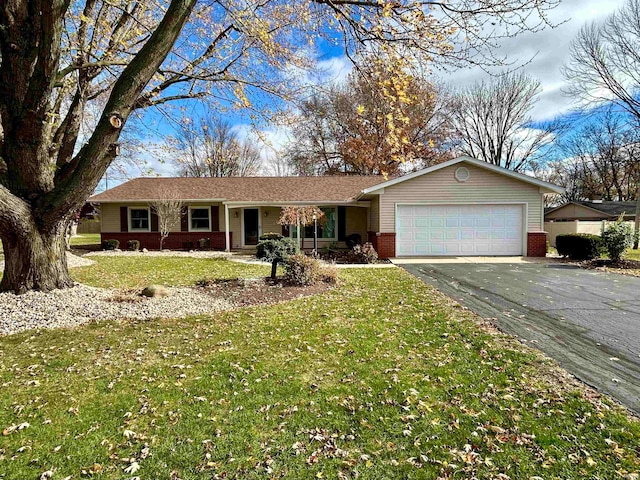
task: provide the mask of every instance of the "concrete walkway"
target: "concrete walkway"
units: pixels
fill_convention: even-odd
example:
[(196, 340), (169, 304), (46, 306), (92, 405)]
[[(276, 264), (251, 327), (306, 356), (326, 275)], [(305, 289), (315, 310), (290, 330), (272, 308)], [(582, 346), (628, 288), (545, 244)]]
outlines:
[(462, 257), (445, 256), (441, 257), (413, 257), (391, 258), (391, 262), (397, 265), (402, 265), (437, 264), (513, 264), (536, 263), (546, 263), (550, 259), (535, 257), (523, 257), (519, 256), (507, 257)]
[[(359, 268), (371, 268), (375, 269), (396, 268), (396, 266), (392, 263), (368, 264), (335, 264), (328, 262), (320, 261), (324, 265), (330, 265), (340, 269)], [(240, 263), (255, 265), (270, 265), (270, 263), (258, 259), (254, 256), (239, 254), (232, 254), (226, 259), (228, 260)]]

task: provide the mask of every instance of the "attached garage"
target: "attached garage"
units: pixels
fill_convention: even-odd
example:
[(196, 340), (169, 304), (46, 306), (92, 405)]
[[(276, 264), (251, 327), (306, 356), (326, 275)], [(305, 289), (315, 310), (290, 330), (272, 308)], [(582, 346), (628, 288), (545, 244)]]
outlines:
[(396, 215), (397, 222), (396, 229), (397, 248), (396, 256), (470, 256), (523, 255), (524, 248), (523, 239), (523, 205), (498, 204), (494, 205), (398, 205)]
[(545, 195), (564, 191), (561, 187), (469, 157), (460, 157), (450, 161), (384, 182), (364, 190), (362, 199), (371, 201), (371, 210), (369, 239), (382, 257), (445, 256), (544, 256), (546, 252), (546, 234), (543, 230), (543, 208)]

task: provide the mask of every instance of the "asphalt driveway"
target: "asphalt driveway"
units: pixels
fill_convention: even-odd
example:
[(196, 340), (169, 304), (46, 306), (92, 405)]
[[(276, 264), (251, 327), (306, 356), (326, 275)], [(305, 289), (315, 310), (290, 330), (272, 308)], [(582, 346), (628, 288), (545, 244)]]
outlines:
[(571, 265), (555, 264), (487, 264), (453, 263), (425, 264), (401, 264), (406, 270), (458, 301), (480, 315), (493, 321), (502, 331), (515, 335), (525, 342), (540, 349), (577, 377), (601, 391), (609, 394), (640, 416), (640, 278), (582, 269)]

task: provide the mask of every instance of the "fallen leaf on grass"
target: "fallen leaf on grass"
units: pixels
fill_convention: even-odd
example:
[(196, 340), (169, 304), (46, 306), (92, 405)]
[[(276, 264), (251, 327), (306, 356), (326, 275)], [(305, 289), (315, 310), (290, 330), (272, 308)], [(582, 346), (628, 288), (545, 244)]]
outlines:
[(5, 428), (2, 432), (3, 436), (7, 436), (16, 431), (22, 430), (30, 427), (30, 424), (27, 422), (26, 422), (19, 424), (10, 426)]

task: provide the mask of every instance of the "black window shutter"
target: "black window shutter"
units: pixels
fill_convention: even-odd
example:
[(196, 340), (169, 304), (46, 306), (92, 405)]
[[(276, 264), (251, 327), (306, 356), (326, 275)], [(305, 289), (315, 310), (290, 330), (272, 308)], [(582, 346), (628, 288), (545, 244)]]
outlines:
[(284, 225), (284, 224), (282, 225), (281, 234), (285, 237), (289, 237), (289, 232), (290, 230), (289, 225)]
[(188, 207), (183, 207), (181, 211), (181, 232), (185, 232), (189, 230), (188, 221)]
[(159, 221), (158, 216), (152, 209), (150, 214), (151, 216), (150, 221), (151, 231), (154, 232), (158, 232), (159, 230)]
[(212, 231), (216, 232), (220, 231), (219, 224), (219, 206), (212, 206), (211, 209), (211, 227)]
[(346, 206), (338, 206), (338, 241), (346, 241)]
[(123, 232), (127, 232), (128, 230), (128, 207), (124, 206), (120, 206), (120, 231)]

